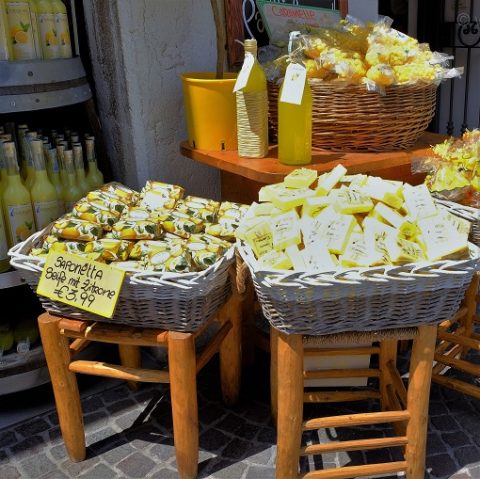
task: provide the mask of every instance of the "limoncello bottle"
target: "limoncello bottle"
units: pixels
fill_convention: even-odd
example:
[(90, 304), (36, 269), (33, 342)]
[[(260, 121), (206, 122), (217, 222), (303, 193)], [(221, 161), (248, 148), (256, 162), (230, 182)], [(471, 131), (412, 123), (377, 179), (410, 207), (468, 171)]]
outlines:
[(12, 52), (11, 47), (12, 43), (9, 39), (9, 31), (5, 4), (4, 0), (0, 0), (0, 61), (12, 60)]
[(47, 163), (49, 172), (49, 177), (51, 182), (54, 186), (56, 190), (57, 194), (57, 198), (59, 214), (65, 213), (65, 206), (63, 198), (64, 196), (63, 187), (60, 178), (60, 170), (57, 157), (57, 150), (54, 148), (50, 148), (47, 153), (48, 155), (48, 159)]
[[(312, 99), (311, 90), (306, 77), (300, 69), (304, 69), (303, 65), (291, 64), (287, 69), (286, 76), (279, 93), (278, 110), (278, 158), (281, 163), (292, 165), (296, 165), (307, 164), (311, 162), (312, 118)], [(289, 88), (294, 88), (303, 87), (303, 93), (300, 104), (295, 104), (281, 100), (285, 85)], [(304, 78), (302, 86), (296, 81), (289, 82), (289, 70), (292, 75), (300, 75), (295, 78)], [(294, 71), (298, 67), (299, 72)]]
[(61, 58), (72, 58), (72, 51), (70, 34), (69, 27), (68, 17), (66, 8), (64, 4), (61, 0), (51, 0), (53, 10), (55, 17), (56, 30), (59, 43), (60, 55)]
[(68, 212), (72, 210), (75, 203), (82, 197), (82, 193), (78, 187), (76, 183), (76, 178), (74, 165), (73, 158), (73, 154), (72, 150), (64, 150), (65, 176), (65, 184), (63, 200), (64, 200), (65, 206), (66, 211)]
[(82, 191), (82, 196), (86, 196), (89, 191), (90, 193), (90, 186), (87, 181), (84, 166), (83, 155), (83, 151), (82, 147), (80, 143), (73, 143), (73, 153), (74, 163), (76, 174), (76, 180), (78, 188)]
[(26, 162), (26, 175), (24, 184), (30, 192), (33, 185), (35, 178), (35, 173), (36, 175), (33, 159), (31, 144), (33, 140), (37, 138), (37, 132), (33, 131), (27, 132), (25, 137), (26, 143), (26, 151), (27, 155)]
[(58, 198), (56, 189), (53, 184), (49, 181), (45, 166), (43, 150), (43, 142), (40, 140), (33, 140), (31, 143), (32, 155), (36, 174), (33, 185), (30, 192), (33, 206), (36, 227), (38, 231), (44, 228), (59, 217), (60, 213), (58, 209)]
[(39, 37), (43, 59), (55, 59), (60, 57), (60, 50), (57, 36), (54, 10), (50, 0), (36, 0), (38, 27)]
[(7, 236), (11, 246), (28, 238), (34, 231), (35, 227), (34, 216), (32, 207), (30, 194), (27, 188), (23, 184), (20, 178), (14, 142), (5, 142), (3, 145), (4, 156), (7, 165), (8, 179), (6, 187), (3, 193), (3, 206), (6, 220)]
[[(262, 158), (266, 156), (268, 151), (268, 100), (266, 76), (261, 65), (257, 59), (257, 43), (255, 39), (247, 39), (244, 44), (245, 52), (245, 58), (243, 67), (238, 77), (237, 84), (239, 88), (236, 92), (237, 120), (238, 153), (240, 157)], [(248, 76), (248, 79), (242, 80), (242, 78)]]
[(18, 126), (17, 131), (18, 152), (19, 164), (20, 170), (23, 178), (25, 178), (26, 173), (25, 158), (25, 135), (28, 130), (28, 126), (26, 124), (22, 124)]
[(85, 140), (86, 152), (87, 163), (88, 167), (87, 178), (91, 190), (97, 189), (104, 184), (104, 178), (102, 172), (98, 169), (97, 162), (96, 162), (94, 137), (90, 137)]
[(63, 141), (58, 141), (57, 144), (56, 149), (59, 167), (59, 174), (62, 187), (66, 184), (66, 176), (65, 172), (64, 155), (65, 145), (64, 147)]
[(13, 60), (29, 60), (41, 58), (39, 47), (37, 25), (36, 8), (33, 0), (6, 0), (5, 2), (9, 32), (9, 39), (12, 51)]

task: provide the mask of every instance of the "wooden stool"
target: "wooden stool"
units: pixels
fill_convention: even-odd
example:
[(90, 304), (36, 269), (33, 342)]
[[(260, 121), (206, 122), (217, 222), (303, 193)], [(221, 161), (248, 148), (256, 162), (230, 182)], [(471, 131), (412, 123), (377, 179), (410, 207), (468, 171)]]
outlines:
[[(436, 326), (422, 326), (402, 330), (387, 330), (369, 333), (347, 333), (328, 336), (306, 337), (297, 334), (287, 335), (272, 328), (271, 339), (272, 360), (271, 367), (272, 395), (272, 407), (277, 416), (277, 479), (342, 479), (406, 471), (408, 479), (424, 479), (429, 395), (430, 388), (431, 370), (436, 338)], [(341, 451), (353, 451), (394, 447), (403, 447), (405, 457), (403, 461), (336, 468), (299, 474), (299, 457)], [(392, 422), (397, 437), (342, 441), (301, 447), (302, 432), (321, 428), (372, 425)], [(311, 419), (303, 421), (303, 403), (353, 401), (351, 400), (380, 399), (382, 411)], [(304, 354), (321, 356), (379, 354), (379, 369), (304, 371)], [(347, 377), (379, 377), (380, 391), (338, 391), (304, 392), (304, 379), (341, 378)], [(396, 366), (397, 346), (398, 340), (413, 338), (408, 390), (404, 385)], [(340, 343), (354, 343), (379, 342), (379, 346), (343, 348), (334, 347)], [(332, 347), (325, 349), (310, 349), (304, 352), (304, 342), (313, 340)]]
[[(79, 373), (123, 379), (132, 382), (170, 383), (173, 423), (174, 442), (179, 476), (183, 479), (192, 479), (197, 476), (198, 464), (198, 416), (196, 375), (208, 362), (216, 352), (220, 352), (221, 383), (223, 399), (229, 405), (235, 403), (239, 396), (241, 360), (241, 307), (238, 293), (234, 293), (217, 315), (220, 328), (202, 352), (197, 357), (195, 347), (195, 339), (215, 318), (208, 322), (202, 330), (195, 333), (186, 333), (102, 323), (95, 323), (64, 318), (44, 313), (39, 318), (39, 328), (52, 383), (61, 431), (67, 451), (72, 461), (82, 461), (86, 457), (85, 439), (81, 403), (75, 373)], [(72, 360), (76, 353), (85, 348), (91, 341), (118, 344), (122, 365), (108, 364), (98, 361)], [(140, 346), (156, 346), (168, 348), (168, 370), (141, 369)]]
[(440, 324), (438, 335), (439, 340), (434, 358), (437, 363), (433, 368), (432, 381), (460, 392), (480, 399), (480, 387), (471, 384), (461, 380), (443, 375), (446, 370), (453, 368), (480, 378), (480, 365), (471, 363), (464, 358), (471, 349), (480, 353), (480, 334), (474, 332), (475, 324), (479, 323), (480, 319), (477, 314), (477, 306), (480, 302), (479, 286), (480, 282), (480, 273), (476, 273), (467, 291), (461, 308), (453, 318)]

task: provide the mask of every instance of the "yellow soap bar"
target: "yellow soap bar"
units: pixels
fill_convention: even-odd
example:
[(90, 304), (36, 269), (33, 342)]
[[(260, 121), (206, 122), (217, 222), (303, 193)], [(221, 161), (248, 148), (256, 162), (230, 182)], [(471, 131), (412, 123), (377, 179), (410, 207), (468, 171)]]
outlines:
[(293, 269), (297, 271), (305, 271), (305, 267), (306, 268), (303, 256), (297, 245), (291, 245), (286, 248), (285, 252), (289, 258), (293, 266)]
[(124, 214), (123, 219), (128, 220), (148, 220), (150, 219), (151, 213), (147, 208), (139, 207), (129, 207), (127, 211)]
[(295, 189), (283, 187), (282, 189), (276, 189), (272, 194), (270, 199), (274, 206), (284, 211), (286, 211), (303, 205), (307, 198), (314, 196), (314, 191), (308, 188), (301, 188)]
[(107, 261), (124, 261), (128, 259), (130, 251), (134, 245), (133, 242), (124, 240), (106, 239), (101, 239), (86, 244), (84, 249), (85, 253), (100, 253), (103, 259)]
[(425, 257), (423, 250), (417, 243), (400, 238), (395, 238), (389, 235), (385, 243), (389, 257), (393, 264), (400, 264), (424, 261)]
[(301, 243), (301, 235), (299, 225), (299, 218), (295, 210), (292, 210), (285, 213), (274, 216), (270, 218), (270, 222), (274, 247), (276, 251), (281, 251), (292, 245), (296, 245)]
[(284, 183), (286, 187), (293, 188), (308, 188), (314, 183), (317, 178), (317, 171), (315, 170), (304, 168), (300, 168), (294, 170), (290, 173), (284, 178)]
[(155, 190), (151, 190), (145, 192), (141, 201), (140, 206), (144, 207), (150, 210), (163, 209), (169, 209), (174, 208), (176, 203), (176, 199), (166, 196), (162, 192)]
[(314, 243), (305, 247), (301, 252), (305, 266), (305, 271), (314, 273), (331, 271), (336, 269), (336, 265), (331, 256), (327, 245), (324, 241), (323, 243)]
[(245, 240), (252, 248), (257, 258), (257, 259), (264, 255), (273, 250), (273, 238), (270, 224), (267, 220), (263, 220), (250, 228), (245, 232)]
[(366, 267), (374, 264), (377, 260), (371, 256), (371, 252), (366, 244), (364, 234), (361, 232), (353, 232), (343, 254), (339, 257), (340, 265), (343, 267)]
[(322, 210), (331, 204), (331, 198), (324, 196), (319, 197), (312, 197), (306, 199), (303, 205), (302, 212), (302, 216), (308, 216), (312, 218), (316, 217)]
[(166, 196), (173, 198), (176, 200), (183, 198), (184, 194), (184, 190), (181, 186), (165, 183), (158, 181), (147, 180), (146, 184), (143, 190), (143, 192), (150, 190), (156, 191), (161, 193)]
[(286, 188), (285, 187), (283, 183), (275, 183), (277, 184), (272, 184), (264, 186), (259, 190), (259, 201), (262, 202), (270, 202), (273, 195), (276, 191), (282, 191)]
[(161, 226), (159, 224), (149, 221), (140, 221), (127, 220), (123, 221), (120, 221), (115, 224), (112, 229), (112, 234), (114, 239), (125, 239), (134, 240), (147, 239), (151, 240), (159, 238), (162, 230)]
[(362, 186), (367, 180), (367, 175), (361, 174), (357, 174), (355, 175), (345, 175), (338, 181), (341, 183), (347, 183), (351, 185), (349, 186)]
[(402, 208), (403, 200), (403, 183), (394, 183), (381, 179), (383, 178), (369, 176), (365, 184), (359, 188), (363, 194), (370, 197), (375, 200), (383, 202), (396, 209)]
[(396, 239), (398, 236), (398, 230), (381, 222), (376, 219), (371, 217), (366, 217), (363, 223), (366, 244), (369, 249), (370, 255), (375, 261), (375, 263), (370, 265), (390, 264), (391, 262), (386, 243), (388, 237)]
[(439, 214), (456, 229), (458, 233), (462, 236), (468, 237), (470, 233), (471, 227), (472, 226), (471, 222), (465, 219), (455, 215), (451, 213), (447, 210), (443, 208), (439, 208)]
[(350, 214), (367, 213), (374, 208), (374, 204), (370, 198), (355, 190), (347, 188), (338, 191), (335, 201), (335, 208), (339, 213), (346, 214)]
[(327, 176), (318, 181), (318, 184), (315, 193), (318, 196), (323, 196), (327, 195), (329, 191), (333, 189), (337, 183), (341, 180), (344, 175), (346, 174), (347, 170), (344, 166), (339, 164), (327, 174)]
[(102, 228), (99, 224), (79, 219), (68, 218), (59, 220), (52, 225), (51, 235), (66, 239), (84, 241), (91, 241), (96, 240), (102, 237)]
[(275, 269), (288, 270), (294, 267), (289, 257), (286, 253), (273, 250), (268, 253), (260, 257), (258, 261), (258, 265), (260, 269)]
[(325, 224), (325, 228), (322, 236), (327, 240), (327, 245), (331, 253), (338, 254), (343, 254), (348, 243), (351, 234), (356, 224), (358, 224), (354, 216), (339, 214)]
[(404, 189), (405, 199), (405, 206), (409, 215), (413, 220), (418, 219), (423, 219), (437, 215), (438, 211), (426, 185), (424, 184), (416, 186), (405, 185)]

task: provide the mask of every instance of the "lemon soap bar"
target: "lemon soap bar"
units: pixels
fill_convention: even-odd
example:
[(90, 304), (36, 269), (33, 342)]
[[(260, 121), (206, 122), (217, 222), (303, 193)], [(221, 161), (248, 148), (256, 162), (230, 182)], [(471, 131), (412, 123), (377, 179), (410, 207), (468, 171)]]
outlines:
[(416, 186), (405, 185), (404, 191), (405, 193), (405, 205), (409, 215), (413, 219), (422, 219), (434, 216), (438, 214), (438, 211), (426, 185), (424, 184)]
[(338, 165), (329, 173), (328, 173), (326, 177), (319, 181), (315, 192), (317, 196), (323, 196), (327, 195), (344, 176), (348, 170), (342, 165)]
[(252, 248), (257, 258), (257, 259), (273, 250), (273, 238), (271, 228), (269, 222), (265, 220), (263, 220), (252, 227), (245, 232), (245, 239), (249, 244)]
[(371, 177), (369, 176), (365, 184), (360, 188), (363, 194), (377, 201), (381, 201), (394, 208), (397, 209), (401, 208), (403, 201), (403, 183), (393, 183), (378, 177)]
[(304, 261), (303, 256), (297, 245), (291, 245), (286, 248), (285, 252), (289, 258), (293, 266), (293, 269), (296, 270), (301, 271), (305, 271), (306, 266)]
[(352, 214), (367, 213), (373, 209), (374, 205), (371, 199), (363, 194), (352, 189), (347, 188), (338, 191), (335, 201), (335, 208), (339, 213), (346, 214)]
[(303, 188), (295, 189), (283, 187), (283, 189), (277, 190), (272, 194), (271, 200), (274, 206), (284, 211), (286, 211), (303, 205), (306, 199), (310, 197), (314, 196), (314, 191), (308, 188)]
[(363, 232), (353, 232), (343, 254), (339, 258), (341, 267), (365, 267), (378, 261), (378, 258), (372, 259), (370, 252), (366, 244)]
[(316, 243), (306, 246), (301, 252), (305, 266), (305, 271), (310, 272), (322, 272), (331, 271), (336, 268), (336, 264), (333, 260), (331, 255), (325, 242), (321, 243)]
[(303, 204), (302, 213), (302, 217), (307, 216), (311, 218), (315, 217), (325, 208), (331, 204), (331, 198), (325, 196), (320, 197), (315, 197), (307, 198)]
[(287, 175), (284, 179), (284, 183), (286, 187), (293, 188), (308, 188), (314, 183), (317, 178), (317, 172), (314, 170), (305, 168), (301, 168), (293, 171)]
[(280, 251), (291, 245), (296, 245), (301, 243), (301, 235), (299, 225), (299, 218), (295, 210), (291, 210), (291, 211), (271, 217), (270, 222), (273, 240), (273, 245), (276, 251)]
[(292, 269), (293, 265), (289, 257), (286, 253), (273, 250), (259, 258), (258, 262), (258, 266), (262, 269), (280, 269), (287, 270)]

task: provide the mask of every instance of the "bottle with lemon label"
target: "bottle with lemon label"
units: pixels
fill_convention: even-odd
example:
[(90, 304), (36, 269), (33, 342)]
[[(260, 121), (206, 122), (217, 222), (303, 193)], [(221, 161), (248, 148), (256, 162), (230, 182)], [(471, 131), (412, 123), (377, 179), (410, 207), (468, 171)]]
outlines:
[(71, 211), (75, 203), (82, 197), (82, 193), (79, 189), (76, 183), (76, 178), (74, 165), (73, 158), (73, 154), (72, 150), (64, 150), (65, 176), (65, 180), (66, 180), (63, 199), (65, 204), (65, 208), (67, 212)]
[(60, 58), (72, 58), (72, 51), (68, 18), (66, 8), (64, 4), (61, 0), (51, 0), (52, 7), (55, 17), (55, 21), (57, 37), (59, 44), (59, 48)]
[(9, 41), (9, 33), (7, 17), (6, 12), (6, 8), (4, 0), (0, 0), (0, 61), (8, 60), (12, 59), (11, 45), (11, 41)]
[(30, 191), (33, 185), (35, 178), (35, 174), (36, 174), (33, 162), (32, 150), (31, 145), (32, 141), (37, 138), (38, 134), (34, 131), (28, 131), (25, 136), (25, 141), (26, 161), (25, 165), (26, 175), (24, 183), (27, 189)]
[(32, 155), (36, 173), (33, 185), (30, 192), (33, 205), (36, 227), (39, 230), (44, 228), (59, 217), (57, 192), (53, 184), (49, 181), (45, 166), (43, 151), (43, 142), (37, 139), (31, 142)]
[(60, 50), (57, 35), (54, 10), (50, 0), (36, 0), (37, 13), (39, 37), (42, 51), (42, 55), (44, 59), (55, 59), (60, 57)]
[(96, 160), (95, 151), (94, 137), (90, 137), (85, 140), (87, 162), (88, 166), (88, 170), (86, 178), (91, 190), (99, 188), (104, 183), (104, 178), (102, 172), (98, 168)]
[(57, 194), (58, 211), (60, 215), (65, 213), (65, 207), (63, 197), (63, 191), (62, 184), (60, 178), (60, 170), (57, 157), (57, 152), (55, 148), (48, 149), (48, 161), (49, 177), (51, 182), (54, 186), (56, 190)]
[(8, 34), (14, 60), (27, 60), (36, 59), (40, 57), (38, 49), (36, 23), (36, 12), (35, 7), (31, 0), (24, 0), (18, 1), (6, 0), (5, 4), (8, 24)]
[(22, 182), (19, 174), (15, 146), (15, 142), (4, 142), (3, 147), (4, 157), (6, 161), (8, 174), (8, 179), (6, 187), (3, 193), (3, 206), (5, 214), (9, 244), (13, 245), (28, 238), (34, 231), (35, 226), (30, 194)]
[(76, 173), (76, 179), (77, 185), (81, 192), (82, 192), (82, 196), (86, 196), (86, 195), (90, 190), (90, 186), (86, 178), (84, 166), (83, 155), (83, 151), (82, 147), (80, 143), (72, 143), (73, 151), (74, 165)]

